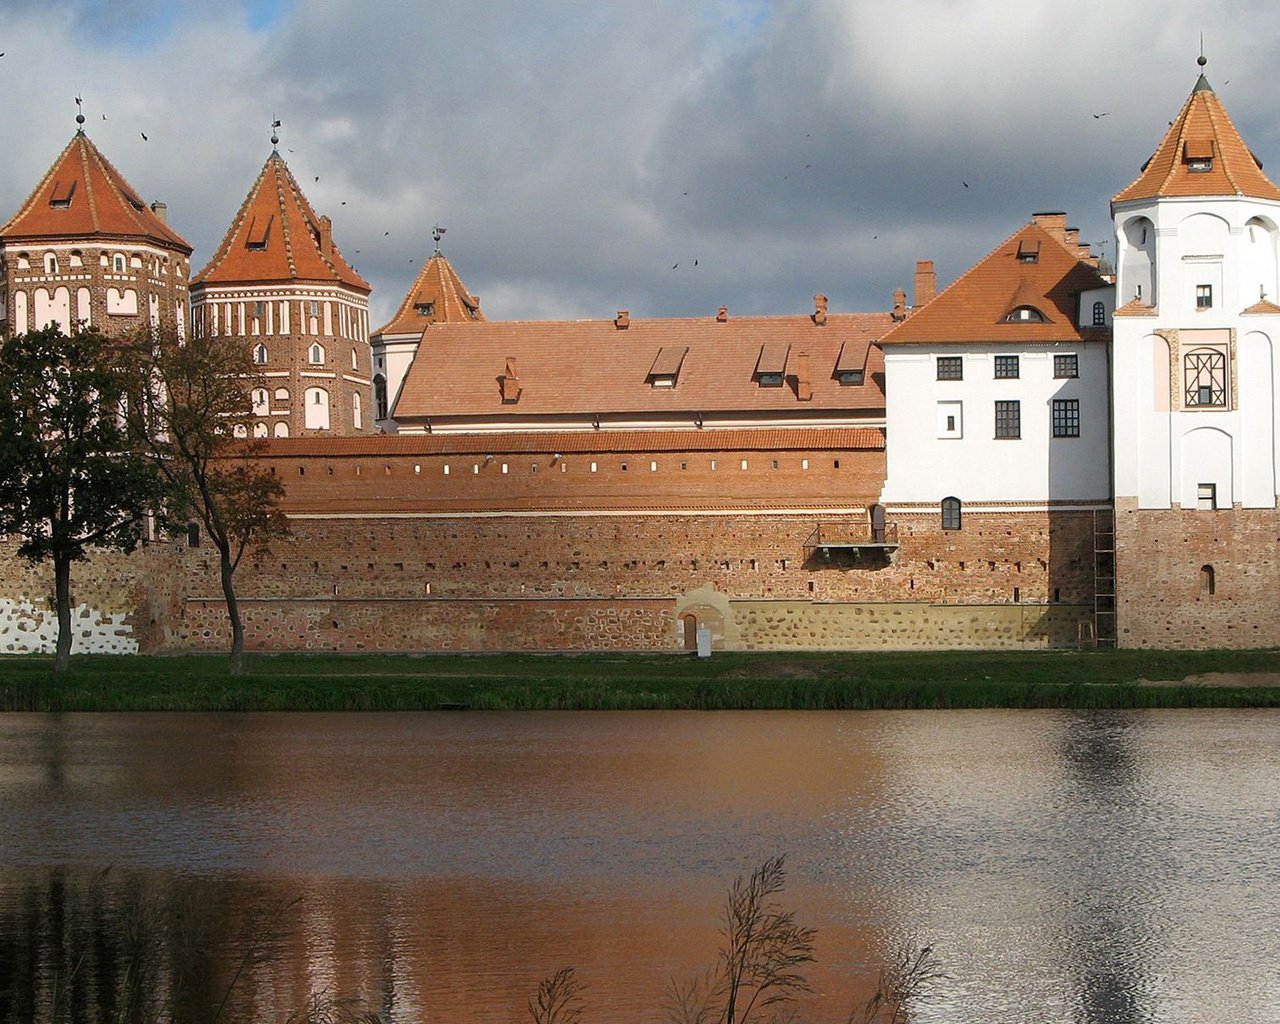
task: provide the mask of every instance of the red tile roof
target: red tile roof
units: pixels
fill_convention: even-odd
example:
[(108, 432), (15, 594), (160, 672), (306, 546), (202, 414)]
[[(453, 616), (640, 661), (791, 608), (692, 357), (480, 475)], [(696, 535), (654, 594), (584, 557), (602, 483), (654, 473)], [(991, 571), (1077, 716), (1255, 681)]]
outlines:
[[(1201, 75), (1193, 91), (1137, 179), (1114, 197), (1113, 204), (1162, 197), (1211, 195), (1239, 195), (1268, 199), (1280, 199), (1280, 191), (1262, 172), (1261, 164), (1249, 149), (1206, 79)], [(1188, 160), (1211, 157), (1211, 168), (1206, 171), (1191, 171)]]
[(279, 153), (273, 151), (249, 192), (227, 234), (209, 264), (193, 279), (192, 285), (301, 282), (338, 283), (367, 294), (372, 288), (344, 259), (331, 238), (331, 227), (328, 218), (317, 216)]
[[(374, 333), (378, 335), (395, 334), (417, 334), (432, 323), (467, 323), (486, 320), (480, 309), (479, 299), (468, 292), (447, 259), (437, 251), (423, 267), (392, 319)], [(429, 305), (433, 311), (428, 314), (418, 313), (417, 306)]]
[[(1091, 340), (1108, 336), (1105, 330), (1077, 327), (1079, 292), (1108, 285), (1088, 259), (1082, 257), (1080, 248), (1033, 222), (1023, 226), (936, 297), (884, 336), (880, 345), (923, 343), (1013, 343)], [(1006, 319), (1018, 307), (1033, 307), (1045, 317), (1044, 322)], [(1039, 247), (1035, 262), (1021, 262), (1018, 254), (1034, 252)]]
[(150, 242), (189, 256), (193, 248), (158, 217), (83, 132), (77, 132), (20, 209), (0, 231), (0, 239), (11, 241), (22, 239), (63, 239), (101, 237)]
[[(893, 325), (889, 313), (830, 315), (821, 327), (809, 316), (645, 319), (437, 324), (427, 331), (408, 374), (393, 415), (402, 422), (429, 417), (497, 418), (506, 422), (523, 417), (620, 413), (773, 412), (817, 413), (825, 411), (883, 413), (883, 358), (871, 343)], [(764, 353), (788, 348), (785, 387), (760, 387), (756, 368)], [(654, 386), (651, 370), (665, 348), (687, 348), (674, 386)], [(500, 380), (508, 357), (515, 357), (522, 391), (517, 402), (502, 403)], [(800, 403), (794, 386), (800, 353), (808, 353), (813, 400)], [(843, 386), (833, 377), (837, 361), (854, 362), (865, 371), (864, 385)]]
[(1280, 313), (1280, 306), (1264, 297), (1255, 303), (1242, 311), (1242, 314), (1273, 314)]

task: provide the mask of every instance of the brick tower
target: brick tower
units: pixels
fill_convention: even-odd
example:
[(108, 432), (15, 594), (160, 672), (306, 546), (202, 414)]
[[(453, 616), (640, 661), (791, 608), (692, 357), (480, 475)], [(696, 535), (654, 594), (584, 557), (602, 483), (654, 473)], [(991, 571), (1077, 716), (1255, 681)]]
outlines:
[(395, 432), (395, 422), (391, 417), (400, 389), (426, 329), (433, 323), (464, 323), (485, 321), (478, 297), (469, 293), (438, 245), (445, 230), (437, 226), (432, 233), (436, 248), (408, 291), (393, 318), (371, 337), (374, 365), (373, 385), (377, 423), (386, 431)]
[(1262, 647), (1280, 644), (1280, 512), (1277, 508), (1280, 441), (1276, 345), (1280, 338), (1280, 190), (1267, 177), (1203, 74), (1139, 176), (1112, 200), (1117, 240), (1117, 308), (1114, 329), (1114, 396), (1116, 531), (1120, 642), (1130, 647)]
[(241, 338), (269, 382), (253, 394), (256, 436), (349, 435), (373, 432), (368, 313), (370, 286), (344, 259), (332, 240), (330, 218), (316, 214), (280, 155), (274, 148), (212, 260), (193, 280), (191, 290), (193, 329), (199, 333), (214, 332)]
[(56, 324), (66, 332), (78, 323), (91, 324), (109, 335), (121, 335), (146, 326), (181, 336), (186, 330), (190, 245), (166, 225), (164, 203), (147, 204), (106, 159), (80, 128), (18, 212), (0, 230), (0, 334), (10, 336)]

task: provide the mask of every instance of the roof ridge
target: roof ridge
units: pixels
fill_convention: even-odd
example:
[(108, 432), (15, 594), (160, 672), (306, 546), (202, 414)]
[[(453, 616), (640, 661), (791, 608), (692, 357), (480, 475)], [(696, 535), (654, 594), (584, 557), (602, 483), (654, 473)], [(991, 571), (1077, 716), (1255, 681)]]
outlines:
[[(1208, 101), (1208, 95), (1217, 96), (1209, 89), (1192, 95), (1202, 95), (1206, 96), (1204, 103), (1206, 114), (1214, 131), (1214, 139), (1218, 140), (1219, 127), (1214, 105)], [(1222, 168), (1223, 172), (1236, 194), (1243, 194), (1241, 185), (1237, 180), (1229, 161), (1219, 155), (1222, 162)], [(1226, 119), (1230, 129), (1234, 130), (1234, 126), (1222, 105), (1218, 103), (1218, 108)]]

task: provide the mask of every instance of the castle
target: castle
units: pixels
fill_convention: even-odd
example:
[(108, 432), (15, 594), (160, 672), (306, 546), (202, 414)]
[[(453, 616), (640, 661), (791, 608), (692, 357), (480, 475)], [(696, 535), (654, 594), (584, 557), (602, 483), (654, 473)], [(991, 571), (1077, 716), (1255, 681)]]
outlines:
[[(190, 277), (191, 249), (79, 131), (0, 236), (0, 332), (85, 321), (111, 333), (143, 326), (235, 336), (250, 348), (268, 384), (250, 395), (265, 462), (283, 480), (293, 537), (243, 564), (237, 577), (250, 650), (682, 649), (705, 627), (717, 648), (1280, 647), (1277, 370), (1274, 348), (1280, 196), (1202, 74), (1149, 161), (1111, 203), (1118, 250), (1113, 274), (1087, 250), (1063, 213), (1038, 213), (941, 292), (930, 261), (917, 263), (914, 302), (900, 291), (888, 313), (832, 312), (822, 294), (803, 315), (646, 319), (557, 322), (490, 321), (437, 246), (388, 325), (370, 331), (367, 282), (349, 265), (279, 154), (273, 151), (208, 265)], [(129, 557), (107, 552), (73, 571), (78, 650), (222, 650), (228, 640), (214, 557), (194, 534), (156, 539)], [(9, 554), (0, 561), (0, 651), (39, 650), (53, 642), (45, 576)]]

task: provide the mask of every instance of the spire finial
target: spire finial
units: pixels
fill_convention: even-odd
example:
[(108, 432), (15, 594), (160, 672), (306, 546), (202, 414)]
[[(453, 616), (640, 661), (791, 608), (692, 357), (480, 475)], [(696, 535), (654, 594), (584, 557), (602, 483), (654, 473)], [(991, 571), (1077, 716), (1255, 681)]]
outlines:
[(1203, 31), (1200, 34), (1200, 52), (1197, 61), (1198, 66), (1203, 69), (1207, 63), (1207, 59), (1204, 54), (1203, 37)]
[(273, 114), (272, 125), (272, 132), (270, 141), (271, 141), (274, 152), (279, 142), (278, 130), (281, 126), (281, 120), (274, 117)]
[(435, 245), (433, 255), (438, 256), (442, 255), (440, 247), (440, 242), (447, 229), (441, 227), (437, 224), (433, 229), (432, 235)]
[(83, 133), (83, 126), (85, 122), (85, 118), (82, 111), (82, 97), (78, 94), (75, 98), (75, 102), (77, 106), (77, 114), (75, 119), (78, 126), (77, 133)]

